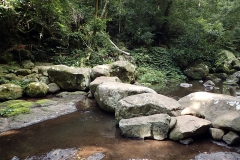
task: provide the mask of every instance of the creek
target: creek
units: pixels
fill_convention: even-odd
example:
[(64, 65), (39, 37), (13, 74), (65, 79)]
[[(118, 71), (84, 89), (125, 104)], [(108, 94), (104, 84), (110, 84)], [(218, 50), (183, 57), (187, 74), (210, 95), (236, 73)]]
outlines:
[[(204, 135), (200, 137), (195, 137), (193, 143), (189, 145), (184, 145), (170, 140), (160, 141), (146, 139), (142, 140), (126, 138), (122, 137), (119, 129), (115, 125), (114, 114), (104, 112), (97, 106), (96, 102), (92, 99), (85, 98), (85, 99), (77, 103), (78, 111), (33, 125), (17, 130), (11, 130), (0, 134), (0, 160), (35, 159), (74, 159), (113, 160), (131, 160), (135, 159), (140, 160), (156, 160), (184, 160), (191, 159), (200, 153), (225, 152), (225, 151), (240, 152), (240, 147), (229, 147), (224, 144), (225, 143), (212, 141), (208, 135)], [(159, 93), (178, 99), (190, 93), (198, 91), (204, 91), (203, 85), (197, 81), (191, 81), (193, 87), (188, 88), (184, 88), (177, 86), (170, 86), (164, 90), (157, 90)], [(222, 84), (218, 84), (219, 89), (210, 92), (214, 92), (228, 94), (237, 96), (238, 88), (234, 87), (222, 87)], [(66, 156), (71, 154), (73, 151), (76, 156)], [(57, 153), (60, 157), (56, 158)]]

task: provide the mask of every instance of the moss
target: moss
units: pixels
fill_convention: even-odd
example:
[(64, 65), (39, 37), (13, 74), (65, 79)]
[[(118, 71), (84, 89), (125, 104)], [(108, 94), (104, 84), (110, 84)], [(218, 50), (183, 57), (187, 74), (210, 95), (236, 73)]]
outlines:
[(8, 117), (17, 115), (22, 114), (30, 113), (30, 107), (34, 105), (34, 103), (32, 102), (30, 102), (22, 100), (9, 100), (11, 101), (7, 101), (0, 104), (0, 116), (3, 116)]
[(43, 100), (39, 100), (35, 102), (39, 105), (43, 105), (52, 101), (47, 99), (41, 99)]

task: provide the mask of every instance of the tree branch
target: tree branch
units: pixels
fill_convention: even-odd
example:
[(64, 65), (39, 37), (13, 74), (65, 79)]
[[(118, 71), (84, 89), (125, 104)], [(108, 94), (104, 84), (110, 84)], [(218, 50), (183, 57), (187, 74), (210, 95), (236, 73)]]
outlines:
[(129, 55), (131, 54), (118, 48), (111, 39), (106, 36), (103, 32), (101, 32), (109, 41), (116, 49), (122, 53), (127, 54), (125, 55)]

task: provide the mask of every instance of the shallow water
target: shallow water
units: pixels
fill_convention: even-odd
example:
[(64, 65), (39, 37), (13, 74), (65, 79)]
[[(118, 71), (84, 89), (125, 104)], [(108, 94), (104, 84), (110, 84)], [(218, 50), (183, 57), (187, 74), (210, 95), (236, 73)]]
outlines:
[[(146, 139), (144, 140), (131, 139), (122, 137), (119, 130), (115, 125), (114, 114), (110, 114), (103, 111), (98, 107), (95, 101), (87, 98), (77, 104), (78, 110), (79, 111), (66, 115), (21, 129), (6, 132), (0, 135), (0, 160), (6, 160), (11, 159), (15, 156), (21, 159), (35, 156), (35, 159), (44, 159), (42, 156), (56, 149), (62, 149), (77, 148), (77, 154), (74, 159), (86, 159), (88, 157), (97, 153), (104, 158), (103, 160), (141, 159), (164, 160), (185, 160), (193, 158), (200, 153), (208, 153), (222, 151), (227, 151), (240, 152), (238, 148), (227, 147), (222, 143), (213, 143), (206, 134), (205, 136), (195, 138), (193, 143), (186, 146), (170, 140), (160, 141)], [(201, 91), (196, 86), (193, 88), (177, 88), (174, 92), (170, 92), (166, 95), (178, 98), (178, 95), (182, 96), (186, 94), (190, 93), (194, 90)]]

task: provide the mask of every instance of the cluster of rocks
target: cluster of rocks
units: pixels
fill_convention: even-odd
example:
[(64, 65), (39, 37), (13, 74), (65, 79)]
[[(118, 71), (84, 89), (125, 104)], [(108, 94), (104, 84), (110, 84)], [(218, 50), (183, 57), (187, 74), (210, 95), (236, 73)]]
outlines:
[(6, 68), (1, 67), (0, 71), (2, 80), (19, 80), (22, 84), (26, 83), (28, 85), (24, 89), (18, 85), (10, 83), (0, 85), (0, 101), (20, 98), (25, 94), (31, 97), (39, 97), (51, 93), (58, 92), (59, 90), (74, 91), (78, 90), (83, 91), (90, 89), (90, 96), (95, 98), (100, 108), (106, 111), (115, 113), (116, 123), (120, 128), (123, 136), (136, 138), (150, 138), (158, 140), (163, 140), (167, 138), (186, 144), (191, 143), (193, 137), (209, 132), (215, 140), (223, 140), (230, 145), (239, 144), (240, 122), (240, 101), (238, 98), (226, 95), (203, 92), (196, 92), (177, 100), (158, 94), (153, 90), (147, 87), (130, 84), (135, 82), (135, 77), (136, 67), (127, 61), (119, 61), (106, 65), (101, 65), (91, 68), (84, 68), (70, 67), (63, 65), (37, 65), (27, 61), (22, 64), (23, 69)]
[[(234, 83), (230, 81), (234, 81), (236, 82), (239, 77), (238, 78), (239, 73), (235, 74), (234, 73), (240, 70), (240, 61), (235, 56), (232, 52), (225, 50), (220, 51), (222, 52), (217, 53), (216, 57), (217, 57), (213, 68), (211, 68), (212, 73), (210, 73), (210, 71), (209, 67), (205, 64), (201, 62), (196, 62), (192, 64), (189, 65), (183, 72), (189, 77), (196, 80), (200, 80), (204, 79), (211, 80), (216, 83), (217, 82), (218, 82), (221, 80), (227, 80), (227, 83)], [(232, 75), (231, 74), (235, 77), (233, 77), (227, 75)]]
[(176, 100), (157, 93), (153, 90), (146, 87), (123, 83), (116, 77), (106, 77), (102, 76), (97, 78), (92, 82), (90, 84), (90, 89), (100, 107), (101, 108), (106, 111), (115, 113), (116, 122), (120, 129), (123, 136), (142, 139), (146, 138), (150, 138), (158, 140), (163, 140), (167, 138), (177, 141), (179, 141), (184, 144), (188, 144), (192, 142), (194, 137), (208, 132), (216, 140), (222, 140), (230, 145), (239, 144), (240, 140), (239, 134), (240, 132), (240, 101), (238, 98), (226, 95), (204, 92), (196, 92), (186, 96), (177, 101)]
[(38, 63), (34, 64), (30, 61), (22, 61), (22, 67), (14, 65), (15, 66), (3, 65), (0, 66), (0, 76), (1, 74), (0, 83), (0, 101), (4, 101), (9, 100), (20, 98), (26, 95), (29, 97), (43, 97), (49, 93), (55, 93), (60, 91), (85, 91), (89, 89), (89, 85), (92, 80), (99, 76), (116, 76), (120, 77), (121, 81), (131, 83), (135, 81), (135, 75), (136, 67), (130, 63), (126, 61), (118, 61), (108, 65), (100, 65), (93, 68), (89, 68), (69, 67), (65, 65), (57, 65)]

